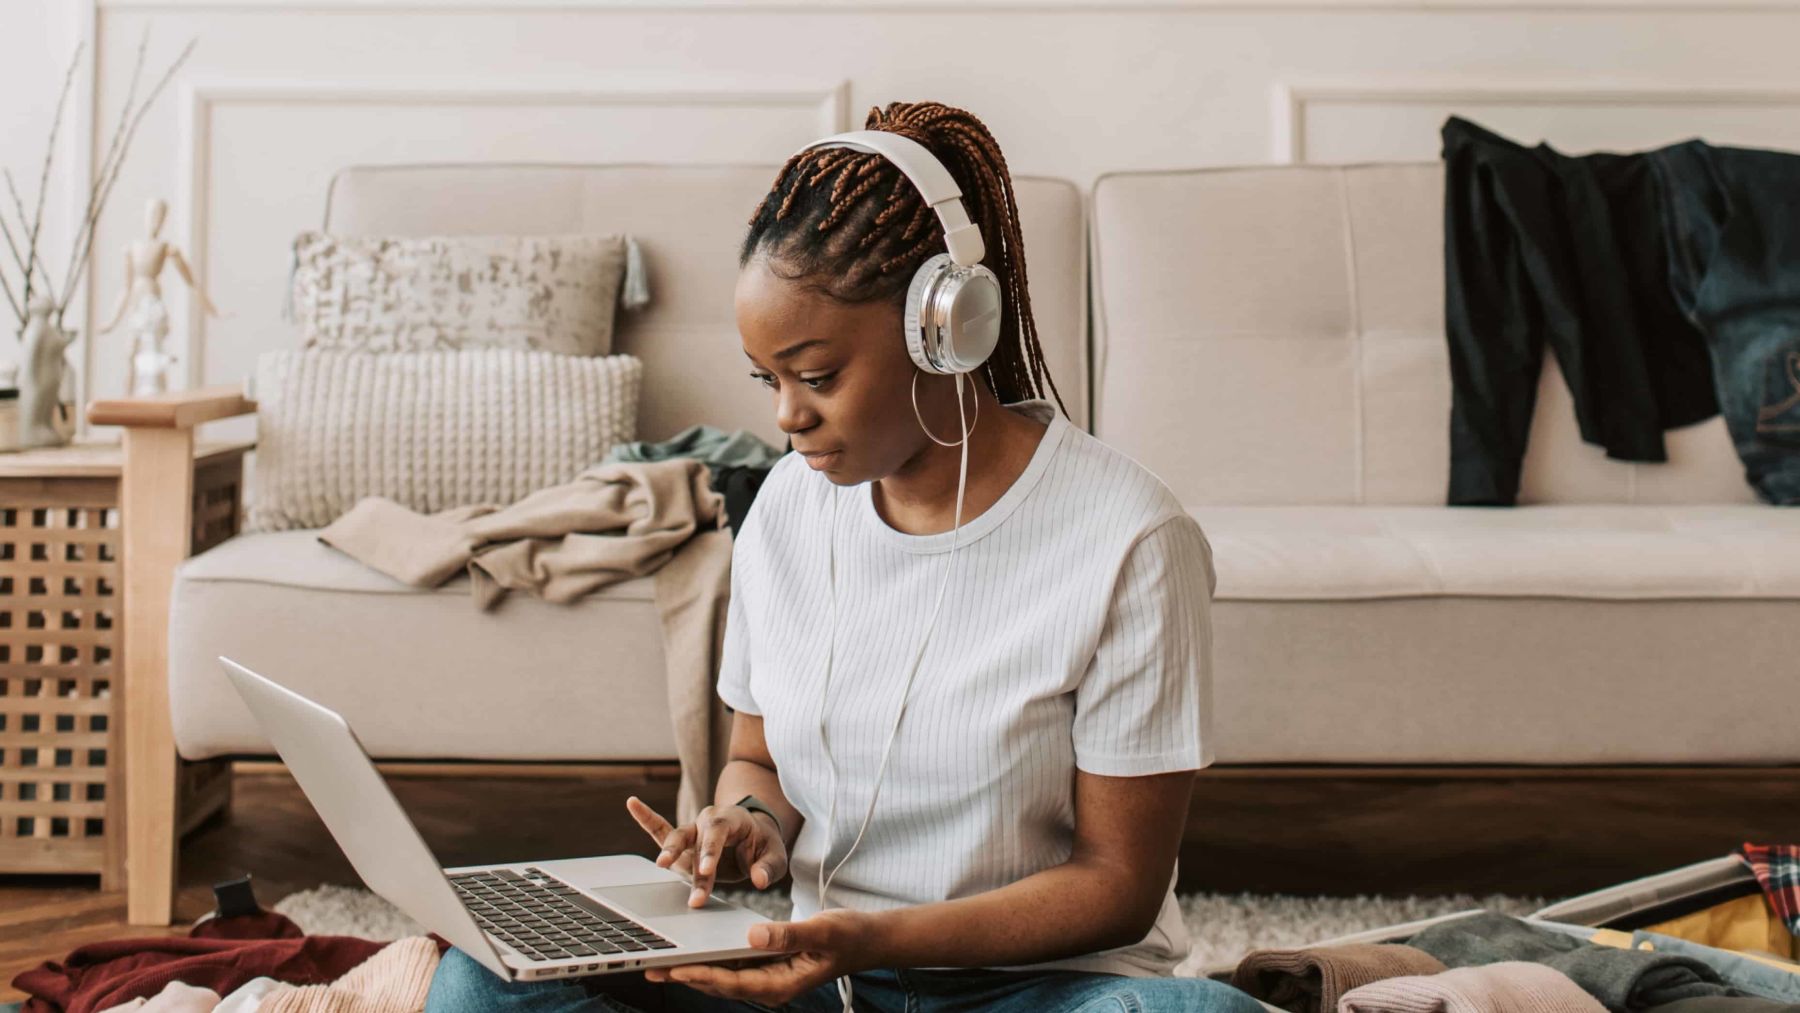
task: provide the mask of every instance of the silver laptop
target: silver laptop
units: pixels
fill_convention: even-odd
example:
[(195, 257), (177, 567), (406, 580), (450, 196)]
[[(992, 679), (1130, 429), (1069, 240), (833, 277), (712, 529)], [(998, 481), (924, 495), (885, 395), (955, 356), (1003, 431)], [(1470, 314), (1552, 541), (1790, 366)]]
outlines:
[(689, 883), (680, 875), (639, 856), (624, 855), (442, 869), (342, 716), (221, 656), (229, 676), (286, 765), (367, 887), (507, 980), (566, 978), (696, 962), (721, 963), (772, 955), (747, 946), (747, 928), (765, 918), (712, 896), (703, 908), (688, 908)]

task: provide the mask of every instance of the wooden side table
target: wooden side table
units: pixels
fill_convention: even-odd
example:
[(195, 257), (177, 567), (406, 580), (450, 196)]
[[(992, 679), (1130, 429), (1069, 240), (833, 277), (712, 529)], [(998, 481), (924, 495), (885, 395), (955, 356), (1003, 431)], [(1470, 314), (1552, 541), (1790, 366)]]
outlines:
[[(125, 529), (134, 511), (122, 481), (126, 453), (120, 443), (92, 443), (0, 454), (0, 873), (99, 873), (103, 891), (123, 888), (126, 859), (123, 696), (135, 690), (120, 683), (126, 634)], [(182, 555), (205, 550), (236, 533), (240, 522), (242, 460), (251, 443), (191, 444), (180, 467), (163, 479), (172, 490), (191, 485), (190, 545), (181, 546)], [(179, 764), (180, 834), (229, 803), (229, 763), (216, 760)]]

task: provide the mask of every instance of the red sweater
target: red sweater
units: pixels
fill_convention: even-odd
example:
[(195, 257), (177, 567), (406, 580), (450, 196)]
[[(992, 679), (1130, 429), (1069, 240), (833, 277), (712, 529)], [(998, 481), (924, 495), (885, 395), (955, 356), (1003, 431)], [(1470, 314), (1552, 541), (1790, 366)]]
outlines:
[[(148, 937), (97, 942), (77, 947), (62, 961), (47, 961), (14, 977), (11, 985), (29, 995), (21, 1013), (95, 1013), (140, 997), (151, 998), (172, 981), (209, 988), (224, 996), (252, 979), (265, 976), (291, 984), (329, 984), (388, 944), (346, 936), (305, 936), (293, 921), (277, 913), (265, 911), (250, 915), (208, 919), (195, 926), (186, 937)], [(449, 943), (432, 933), (441, 954)]]

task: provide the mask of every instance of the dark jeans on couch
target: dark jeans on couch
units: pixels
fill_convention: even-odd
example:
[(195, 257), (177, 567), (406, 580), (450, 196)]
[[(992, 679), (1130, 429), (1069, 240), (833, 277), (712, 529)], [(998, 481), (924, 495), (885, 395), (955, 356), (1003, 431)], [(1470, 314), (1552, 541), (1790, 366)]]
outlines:
[(1713, 146), (1694, 141), (1653, 151), (1647, 157), (1659, 176), (1670, 264), (1669, 285), (1676, 302), (1704, 335), (1711, 353), (1720, 407), (1749, 482), (1765, 502), (1781, 505), (1800, 504), (1800, 154)]

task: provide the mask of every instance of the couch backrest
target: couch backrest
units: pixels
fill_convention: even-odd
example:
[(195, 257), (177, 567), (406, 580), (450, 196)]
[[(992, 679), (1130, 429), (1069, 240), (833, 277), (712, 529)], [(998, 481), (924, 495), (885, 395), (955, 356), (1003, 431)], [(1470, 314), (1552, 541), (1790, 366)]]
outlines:
[[(1443, 174), (1438, 163), (1125, 172), (1100, 176), (1093, 191), (1094, 433), (1158, 473), (1187, 504), (1443, 504), (1447, 493), (1450, 386), (1443, 308)], [(1719, 417), (1667, 434), (1668, 464), (1614, 462), (1579, 439), (1570, 397), (1548, 353), (1521, 486), (1521, 502), (1755, 502)]]
[[(324, 231), (344, 235), (395, 235), (632, 233), (641, 243), (652, 301), (642, 311), (618, 311), (614, 350), (641, 357), (646, 371), (639, 420), (640, 439), (661, 440), (695, 422), (751, 430), (778, 447), (785, 445), (766, 390), (750, 378), (732, 310), (738, 248), (755, 207), (780, 170), (778, 165), (700, 166), (632, 164), (478, 164), (351, 167), (335, 175), (327, 203)], [(1031, 298), (1046, 361), (1074, 422), (1088, 425), (1086, 242), (1081, 190), (1066, 180), (1021, 176), (1014, 179), (1029, 262)]]

